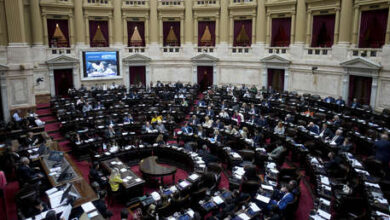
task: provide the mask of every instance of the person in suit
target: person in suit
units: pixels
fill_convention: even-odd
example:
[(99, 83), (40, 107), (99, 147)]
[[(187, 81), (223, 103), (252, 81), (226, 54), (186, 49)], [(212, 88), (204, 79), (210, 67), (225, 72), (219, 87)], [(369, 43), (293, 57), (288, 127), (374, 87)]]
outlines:
[(248, 122), (251, 124), (255, 125), (259, 125), (259, 119), (254, 115), (252, 115)]
[(213, 124), (213, 128), (218, 129), (223, 129), (224, 127), (223, 121), (222, 123), (220, 120), (221, 119), (217, 119)]
[(195, 126), (199, 125), (200, 123), (200, 122), (196, 115), (193, 115), (191, 118), (191, 120), (189, 122), (190, 125)]
[(318, 125), (314, 124), (314, 122), (310, 122), (307, 127), (307, 129), (311, 132), (315, 133), (317, 136), (320, 132)]
[(123, 123), (133, 123), (134, 121), (134, 120), (131, 114), (126, 114), (123, 119)]
[(280, 159), (279, 158), (282, 154), (282, 153), (286, 151), (288, 149), (285, 146), (280, 143), (278, 143), (278, 145), (272, 152), (268, 154), (269, 158), (269, 159), (274, 160)]
[(115, 125), (115, 122), (110, 116), (107, 120), (107, 125)]
[(337, 173), (338, 169), (339, 170), (342, 159), (337, 155), (333, 152), (329, 152), (328, 155), (329, 161), (324, 164), (324, 166), (328, 171), (330, 173)]
[(206, 115), (210, 117), (211, 118), (215, 117), (214, 116), (214, 112), (211, 108), (211, 106), (208, 106), (206, 111)]
[(327, 123), (323, 123), (322, 128), (319, 134), (320, 137), (325, 140), (329, 139), (333, 137), (333, 132), (332, 132), (330, 128), (329, 130)]
[(253, 103), (252, 105), (251, 103), (250, 111), (249, 109), (249, 114), (258, 114), (258, 110)]
[(389, 163), (390, 157), (390, 142), (388, 139), (388, 134), (384, 133), (382, 133), (380, 139), (375, 142), (373, 146), (373, 147), (375, 151), (375, 159), (379, 160), (380, 161), (381, 161), (387, 168)]
[(146, 121), (144, 125), (142, 127), (142, 131), (145, 132), (152, 132), (153, 130), (153, 126), (148, 122), (150, 121)]
[(352, 148), (352, 144), (350, 140), (350, 138), (346, 137), (344, 140), (343, 144), (340, 146), (339, 151), (340, 152), (349, 152)]
[(343, 132), (341, 129), (337, 129), (339, 130), (336, 130), (335, 136), (331, 139), (330, 144), (333, 145), (340, 146), (343, 142), (344, 141), (344, 137), (342, 136)]
[(38, 178), (42, 178), (44, 176), (38, 171), (40, 170), (29, 167), (30, 161), (27, 157), (22, 157), (21, 160), (21, 164), (18, 168), (17, 172), (19, 177), (22, 181), (29, 182), (33, 181), (33, 180)]
[(158, 131), (158, 132), (162, 133), (162, 134), (167, 132), (167, 128), (166, 130), (164, 123), (163, 125), (162, 121), (159, 121), (156, 126), (156, 128)]
[(113, 216), (113, 214), (108, 208), (106, 204), (106, 199), (105, 199), (107, 194), (106, 191), (102, 190), (101, 192), (100, 190), (98, 194), (99, 198), (99, 199), (95, 201), (93, 201), (93, 203), (98, 211), (101, 213), (104, 218), (108, 219)]
[(26, 139), (26, 145), (29, 147), (31, 147), (37, 144), (39, 140), (38, 139), (38, 138), (34, 136), (32, 132), (28, 132), (28, 135)]
[(329, 103), (334, 103), (335, 101), (335, 99), (333, 97), (329, 96), (325, 98), (324, 101), (324, 102)]
[(114, 129), (112, 124), (110, 124), (107, 129), (105, 133), (105, 135), (107, 139), (115, 137), (116, 134), (115, 129)]
[(263, 127), (267, 127), (268, 125), (266, 118), (262, 115), (260, 115), (259, 120), (259, 126)]
[(294, 116), (293, 118), (291, 114), (287, 114), (285, 118), (286, 123), (293, 123), (294, 121)]
[(198, 101), (198, 106), (201, 107), (206, 107), (206, 103), (203, 98), (202, 99)]
[(343, 100), (341, 96), (340, 95), (336, 101), (335, 100), (336, 105), (340, 106), (344, 106), (345, 105), (345, 101)]
[(354, 98), (350, 106), (352, 108), (359, 108), (360, 107), (360, 103), (359, 105), (357, 98)]
[(338, 115), (335, 115), (332, 120), (332, 124), (337, 127), (340, 127), (342, 123), (342, 122), (339, 117)]
[(181, 127), (181, 132), (182, 130), (183, 134), (185, 134), (189, 135), (193, 133), (193, 130), (191, 126), (189, 126), (187, 122), (186, 122), (182, 128)]
[(226, 106), (225, 101), (222, 101), (221, 104), (220, 109), (223, 110), (227, 109), (227, 104)]
[(214, 130), (214, 134), (213, 141), (216, 142), (220, 142), (221, 140), (221, 136), (218, 130)]
[(286, 187), (282, 187), (281, 190), (280, 189), (282, 195), (283, 195), (279, 201), (273, 200), (271, 200), (268, 206), (269, 211), (270, 210), (273, 210), (278, 209), (276, 210), (283, 211), (287, 206), (287, 205), (295, 199), (295, 194), (294, 196), (293, 189), (294, 191), (293, 185), (288, 184)]
[(254, 146), (256, 146), (260, 145), (261, 141), (262, 143), (263, 135), (257, 130), (255, 130), (254, 135), (252, 139), (254, 144)]

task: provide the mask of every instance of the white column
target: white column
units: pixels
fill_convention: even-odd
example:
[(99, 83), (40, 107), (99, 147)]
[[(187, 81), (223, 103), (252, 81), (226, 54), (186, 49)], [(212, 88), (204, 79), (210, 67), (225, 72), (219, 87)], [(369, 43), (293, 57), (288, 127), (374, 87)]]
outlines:
[(74, 88), (78, 88), (77, 89), (81, 87), (80, 83), (80, 79), (79, 76), (81, 73), (81, 71), (79, 75), (78, 70), (76, 63), (75, 65), (74, 63), (73, 68), (73, 84)]
[(7, 85), (7, 81), (6, 77), (5, 72), (0, 72), (1, 74), (0, 78), (1, 84), (1, 91), (2, 105), (2, 109), (5, 123), (10, 121), (10, 114), (8, 104), (8, 98)]
[(124, 63), (122, 72), (124, 73), (123, 75), (124, 79), (123, 80), (126, 87), (126, 88), (130, 88), (130, 65), (128, 63)]
[(344, 74), (344, 76), (342, 88), (342, 95), (344, 101), (345, 99), (346, 103), (348, 99), (349, 83), (349, 74), (348, 72)]
[(218, 85), (217, 72), (216, 63), (213, 63), (213, 85)]
[(376, 104), (377, 89), (378, 87), (378, 79), (377, 77), (373, 77), (372, 79), (371, 94), (370, 100), (370, 104), (372, 108), (375, 108)]
[(289, 81), (288, 83), (289, 77), (289, 71), (287, 66), (284, 70), (284, 89), (285, 91), (289, 91)]
[(52, 97), (54, 97), (56, 95), (55, 92), (55, 85), (54, 74), (54, 70), (51, 66), (49, 70), (50, 86), (50, 92)]
[(146, 64), (145, 67), (145, 72), (146, 84), (147, 86), (150, 85), (151, 79), (150, 68), (150, 64)]
[(267, 75), (268, 71), (266, 70), (268, 70), (266, 66), (264, 66), (262, 74), (262, 86), (266, 88), (268, 87), (267, 82), (268, 84), (268, 73)]
[(197, 83), (197, 65), (193, 64), (193, 84)]

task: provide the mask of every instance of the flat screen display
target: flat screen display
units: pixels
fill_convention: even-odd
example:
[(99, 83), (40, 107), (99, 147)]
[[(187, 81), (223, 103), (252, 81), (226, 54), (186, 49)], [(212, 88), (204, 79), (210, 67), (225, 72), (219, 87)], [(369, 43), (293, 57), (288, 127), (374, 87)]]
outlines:
[(89, 78), (106, 78), (119, 76), (119, 56), (117, 51), (97, 51), (89, 52), (85, 51), (87, 52), (83, 52), (84, 64), (84, 77)]

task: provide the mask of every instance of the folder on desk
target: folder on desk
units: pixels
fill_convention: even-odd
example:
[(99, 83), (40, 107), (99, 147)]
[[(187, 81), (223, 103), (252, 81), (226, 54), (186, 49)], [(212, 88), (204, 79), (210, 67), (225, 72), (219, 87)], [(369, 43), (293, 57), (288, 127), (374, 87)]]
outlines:
[(71, 204), (67, 205), (65, 209), (63, 211), (60, 217), (60, 219), (67, 220), (68, 220), (72, 210), (72, 206), (70, 205)]
[(267, 197), (262, 195), (258, 194), (256, 197), (257, 200), (265, 203), (268, 204), (270, 200), (271, 199)]

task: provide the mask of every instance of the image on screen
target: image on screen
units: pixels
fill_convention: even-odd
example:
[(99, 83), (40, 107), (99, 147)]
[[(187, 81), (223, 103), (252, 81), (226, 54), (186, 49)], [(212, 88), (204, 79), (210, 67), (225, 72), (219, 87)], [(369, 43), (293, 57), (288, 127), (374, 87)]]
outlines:
[(84, 57), (84, 77), (92, 78), (113, 77), (117, 76), (119, 75), (118, 60), (118, 52), (114, 51), (115, 52), (106, 51), (103, 51), (99, 52), (85, 52), (83, 53)]

